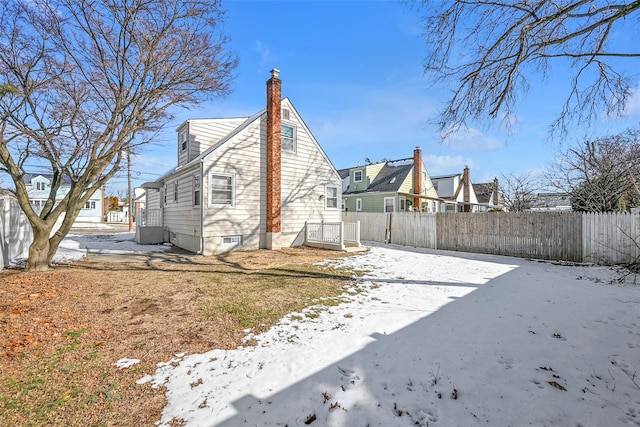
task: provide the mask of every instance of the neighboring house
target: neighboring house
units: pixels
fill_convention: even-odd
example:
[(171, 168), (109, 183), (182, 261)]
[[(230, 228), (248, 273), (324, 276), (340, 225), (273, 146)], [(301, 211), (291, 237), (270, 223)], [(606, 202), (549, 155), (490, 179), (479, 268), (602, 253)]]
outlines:
[[(289, 99), (281, 97), (281, 81), (278, 77), (278, 70), (271, 70), (272, 76), (267, 82), (267, 108), (250, 117), (222, 119), (189, 119), (177, 128), (177, 167), (157, 181), (143, 184), (146, 194), (146, 217), (140, 221), (146, 227), (137, 229), (137, 242), (144, 243), (154, 239), (171, 243), (192, 252), (207, 255), (228, 252), (232, 250), (265, 248), (275, 249), (304, 243), (305, 222), (341, 222), (340, 176)], [(151, 231), (147, 235), (141, 234), (154, 226), (161, 231), (161, 237)]]
[(438, 194), (444, 201), (441, 206), (440, 212), (477, 212), (486, 210), (486, 206), (482, 206), (479, 202), (472, 183), (471, 183), (469, 166), (464, 168), (463, 174), (441, 175), (443, 176), (432, 177), (432, 181)]
[(500, 207), (499, 182), (497, 176), (493, 182), (472, 184), (478, 203), (478, 211), (488, 211), (492, 209), (499, 209)]
[(411, 211), (416, 210), (428, 212), (437, 212), (441, 201), (436, 192), (423, 162), (421, 149), (416, 147), (413, 158), (388, 161), (343, 169), (339, 171), (342, 183), (343, 209), (348, 212), (384, 212)]
[[(28, 196), (32, 205), (37, 209), (44, 206), (48, 199), (51, 186), (52, 175), (48, 174), (36, 174), (26, 173), (23, 178), (26, 185)], [(82, 208), (74, 223), (90, 222), (94, 223), (103, 221), (102, 214), (102, 197), (100, 191), (96, 191)], [(56, 195), (56, 202), (62, 200), (69, 191), (71, 187), (71, 182), (68, 177), (64, 177)]]
[(531, 204), (529, 211), (572, 211), (571, 196), (567, 193), (540, 193), (536, 195), (535, 200)]

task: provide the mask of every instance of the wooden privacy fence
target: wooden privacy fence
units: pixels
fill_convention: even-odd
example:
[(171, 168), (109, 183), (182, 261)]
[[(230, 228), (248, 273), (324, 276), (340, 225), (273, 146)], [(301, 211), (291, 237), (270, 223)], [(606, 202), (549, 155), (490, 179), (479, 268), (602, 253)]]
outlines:
[(632, 263), (640, 258), (640, 214), (618, 213), (536, 212), (509, 213), (501, 212), (432, 214), (416, 212), (373, 213), (349, 212), (344, 215), (345, 220), (361, 222), (361, 239), (417, 247), (504, 255), (528, 258), (606, 264)]

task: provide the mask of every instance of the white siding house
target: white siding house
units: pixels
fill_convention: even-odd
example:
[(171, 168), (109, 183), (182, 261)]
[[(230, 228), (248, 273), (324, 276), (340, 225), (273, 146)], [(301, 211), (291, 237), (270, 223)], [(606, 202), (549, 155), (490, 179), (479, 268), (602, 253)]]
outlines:
[[(280, 97), (280, 82), (276, 71), (267, 84), (267, 108), (247, 118), (188, 120), (178, 127), (178, 166), (159, 181), (143, 185), (147, 190), (147, 206), (149, 210), (159, 203), (162, 210), (162, 240), (196, 253), (207, 255), (228, 252), (232, 250), (287, 247), (304, 243), (305, 222), (341, 222), (341, 178), (289, 99)], [(270, 95), (270, 83), (274, 83), (278, 86)], [(160, 188), (160, 192), (148, 191), (154, 187)]]
[[(48, 198), (51, 186), (52, 176), (47, 174), (26, 174), (24, 178), (30, 202), (36, 208), (43, 207)], [(82, 208), (75, 222), (77, 223), (88, 222), (94, 223), (103, 221), (102, 214), (102, 197), (99, 191), (96, 191)], [(56, 195), (56, 202), (65, 197), (70, 189), (71, 182), (65, 177), (63, 183), (59, 188)]]

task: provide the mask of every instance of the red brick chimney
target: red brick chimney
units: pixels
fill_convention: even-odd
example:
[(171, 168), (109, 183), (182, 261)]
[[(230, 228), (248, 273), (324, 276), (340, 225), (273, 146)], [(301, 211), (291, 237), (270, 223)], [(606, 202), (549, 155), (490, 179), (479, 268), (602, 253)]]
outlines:
[[(419, 146), (414, 149), (413, 156), (413, 189), (414, 194), (420, 195), (422, 192), (422, 152)], [(414, 197), (413, 206), (414, 210), (421, 211), (421, 207), (422, 205), (420, 197)]]
[(468, 166), (465, 166), (463, 173), (463, 199), (464, 203), (463, 210), (465, 212), (471, 212), (470, 199), (470, 194), (471, 186), (469, 168)]
[(281, 230), (281, 80), (278, 78), (279, 74), (279, 70), (271, 69), (271, 77), (267, 82), (267, 191), (267, 218), (266, 229), (267, 233), (279, 233)]

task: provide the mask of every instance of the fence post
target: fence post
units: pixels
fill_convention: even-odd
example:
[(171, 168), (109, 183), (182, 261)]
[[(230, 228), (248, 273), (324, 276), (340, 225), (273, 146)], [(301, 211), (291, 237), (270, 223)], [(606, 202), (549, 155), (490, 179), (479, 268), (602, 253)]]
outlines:
[(359, 247), (361, 246), (360, 237), (360, 220), (356, 221), (356, 238), (357, 246)]
[(308, 243), (309, 237), (309, 232), (308, 221), (305, 221), (305, 237), (304, 244), (306, 245)]
[(339, 241), (341, 250), (345, 250), (344, 239), (344, 222), (342, 221), (340, 221), (339, 234)]

